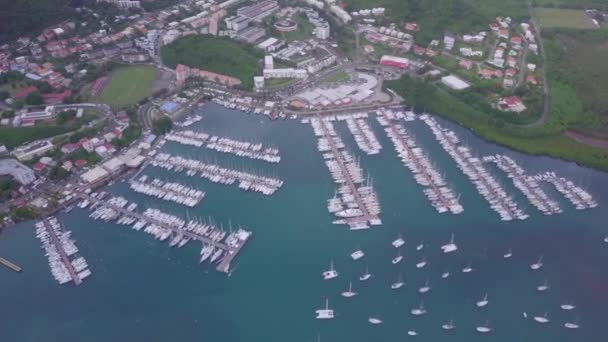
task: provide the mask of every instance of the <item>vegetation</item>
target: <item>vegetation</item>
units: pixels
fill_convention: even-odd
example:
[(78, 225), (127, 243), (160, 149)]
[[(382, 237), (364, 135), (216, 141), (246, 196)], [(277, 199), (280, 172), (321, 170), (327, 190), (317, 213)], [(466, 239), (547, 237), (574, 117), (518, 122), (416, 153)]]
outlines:
[(483, 138), (530, 154), (542, 154), (574, 161), (599, 169), (608, 170), (608, 150), (593, 147), (578, 143), (563, 135), (564, 130), (580, 123), (580, 119), (576, 114), (581, 112), (581, 106), (571, 88), (564, 84), (556, 82), (552, 84), (552, 93), (551, 112), (548, 122), (538, 127), (525, 127), (509, 124), (502, 120), (472, 107), (467, 103), (443, 89), (431, 84), (418, 82), (404, 76), (401, 80), (386, 82), (385, 86), (403, 96), (406, 103), (411, 104), (419, 110), (427, 110), (438, 114), (469, 128)]
[(583, 10), (579, 9), (566, 9), (544, 8), (535, 8), (535, 13), (538, 18), (543, 28), (551, 28), (558, 27), (580, 29), (592, 29), (593, 27), (591, 19), (587, 17)]
[(26, 142), (40, 139), (44, 139), (68, 132), (71, 128), (60, 126), (52, 125), (50, 126), (38, 126), (14, 128), (8, 127), (0, 127), (0, 144), (4, 144), (9, 148), (13, 148)]
[(136, 108), (132, 107), (127, 110), (127, 112), (129, 119), (129, 127), (122, 132), (122, 137), (113, 141), (115, 145), (120, 148), (128, 146), (140, 137), (142, 132), (142, 128), (139, 121)]
[(192, 67), (234, 77), (241, 80), (243, 87), (250, 89), (253, 85), (253, 77), (256, 73), (258, 61), (263, 56), (262, 52), (250, 46), (236, 42), (227, 38), (223, 38), (207, 35), (192, 35), (177, 40), (170, 44), (162, 47), (161, 54), (164, 63), (170, 67), (175, 68), (178, 64), (182, 64)]
[(339, 82), (346, 81), (350, 79), (350, 77), (348, 73), (342, 70), (325, 79), (325, 82), (330, 83), (334, 83)]
[(50, 25), (56, 24), (74, 12), (68, 5), (70, 0), (38, 0), (34, 1), (28, 0), (0, 0), (0, 42), (8, 41), (19, 36), (37, 32)]
[(9, 177), (3, 177), (1, 178), (0, 179), (0, 201), (4, 201), (10, 198), (13, 191), (15, 191), (19, 188), (19, 184), (13, 179)]
[(284, 39), (290, 42), (296, 40), (304, 40), (309, 38), (312, 36), (313, 26), (309, 22), (306, 17), (303, 13), (299, 13), (292, 19), (297, 22), (298, 26), (297, 30), (291, 32), (287, 32), (283, 33)]
[(591, 8), (603, 10), (608, 10), (608, 3), (604, 0), (533, 0), (532, 2), (534, 6), (539, 7), (547, 7), (570, 8), (574, 8), (578, 9)]
[(171, 119), (167, 116), (162, 116), (162, 117), (156, 120), (154, 120), (152, 130), (155, 135), (161, 135), (171, 131), (172, 127), (173, 124)]
[(152, 92), (152, 85), (158, 74), (158, 69), (151, 66), (138, 65), (119, 68), (112, 73), (110, 80), (101, 93), (97, 100), (102, 103), (120, 106), (135, 104), (142, 99), (148, 97)]

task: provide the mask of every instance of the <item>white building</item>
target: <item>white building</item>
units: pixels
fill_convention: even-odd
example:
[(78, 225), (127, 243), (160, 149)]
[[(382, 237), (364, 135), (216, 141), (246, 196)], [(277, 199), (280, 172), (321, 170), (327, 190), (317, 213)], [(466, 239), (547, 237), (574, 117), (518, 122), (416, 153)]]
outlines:
[(255, 89), (259, 90), (263, 88), (264, 88), (265, 83), (264, 82), (265, 78), (262, 76), (254, 76), (254, 85)]
[(270, 70), (274, 69), (274, 63), (273, 56), (267, 55), (264, 60), (264, 69), (266, 70)]
[(329, 23), (325, 22), (324, 23), (317, 26), (315, 30), (315, 35), (318, 39), (325, 40), (329, 38), (330, 34), (330, 27)]
[(263, 73), (265, 79), (280, 78), (297, 78), (302, 79), (307, 78), (308, 74), (307, 74), (306, 70), (301, 69), (287, 68), (283, 68), (281, 69), (264, 69)]
[(455, 43), (455, 39), (453, 36), (449, 35), (445, 35), (444, 38), (444, 43), (445, 49), (449, 51), (453, 49)]
[(14, 159), (2, 159), (0, 162), (0, 175), (8, 175), (12, 176), (15, 180), (23, 185), (31, 184), (36, 178), (34, 171), (28, 167), (18, 161)]
[(346, 24), (350, 22), (352, 18), (345, 10), (340, 7), (336, 5), (332, 5), (331, 4), (330, 9), (342, 22)]
[(15, 149), (12, 153), (18, 160), (23, 161), (31, 160), (35, 157), (42, 155), (49, 151), (53, 149), (54, 147), (50, 140), (39, 140), (41, 141), (36, 141), (19, 147)]
[(470, 87), (470, 84), (459, 78), (453, 75), (449, 75), (441, 78), (441, 82), (445, 85), (451, 89), (456, 90), (462, 90), (466, 89)]

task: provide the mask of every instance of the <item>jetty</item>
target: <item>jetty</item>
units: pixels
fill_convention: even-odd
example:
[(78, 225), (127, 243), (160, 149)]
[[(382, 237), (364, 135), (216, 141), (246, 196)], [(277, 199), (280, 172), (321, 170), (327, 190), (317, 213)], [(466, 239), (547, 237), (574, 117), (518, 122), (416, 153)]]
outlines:
[(48, 217), (37, 223), (37, 236), (43, 242), (43, 246), (46, 251), (49, 258), (49, 263), (52, 272), (56, 279), (62, 284), (71, 280), (76, 285), (80, 285), (83, 279), (70, 259), (71, 255), (75, 254), (78, 250), (69, 238), (70, 232), (62, 232), (62, 226), (55, 217), (48, 218)]
[(4, 258), (0, 257), (0, 264), (1, 264), (14, 271), (19, 273), (20, 272), (22, 271), (21, 267), (20, 267), (15, 264)]
[[(156, 218), (151, 215), (147, 215), (129, 210), (123, 206), (115, 204), (111, 200), (105, 201), (81, 192), (76, 195), (84, 200), (93, 204), (92, 207), (104, 208), (113, 212), (110, 217), (115, 218), (119, 215), (130, 218), (134, 221), (143, 222), (149, 226), (157, 227), (165, 231), (170, 231), (181, 238), (198, 241), (208, 245), (213, 245), (216, 249), (220, 249), (224, 252), (223, 257), (216, 268), (219, 272), (229, 273), (231, 263), (245, 245), (251, 236), (251, 232), (242, 230), (229, 236), (224, 243), (210, 237), (185, 229), (186, 224), (183, 221), (179, 224), (172, 224), (165, 220)], [(168, 216), (168, 214), (162, 214)]]

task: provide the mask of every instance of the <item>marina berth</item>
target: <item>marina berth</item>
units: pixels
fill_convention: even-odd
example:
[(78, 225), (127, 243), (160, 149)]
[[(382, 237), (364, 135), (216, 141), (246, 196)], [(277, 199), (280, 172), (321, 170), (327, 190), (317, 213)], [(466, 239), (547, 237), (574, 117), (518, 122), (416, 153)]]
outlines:
[(345, 145), (337, 133), (330, 119), (312, 118), (309, 121), (318, 140), (317, 148), (322, 154), (331, 176), (338, 187), (334, 197), (328, 200), (327, 205), (328, 211), (337, 217), (333, 224), (348, 224), (351, 230), (358, 230), (367, 229), (372, 225), (378, 225), (382, 223), (379, 217), (381, 210), (376, 192), (371, 181), (365, 179), (362, 169), (354, 156), (344, 149)]
[(198, 115), (190, 115), (186, 117), (184, 121), (180, 121), (174, 122), (174, 126), (179, 127), (188, 127), (192, 125), (197, 122), (201, 121), (204, 118), (202, 117), (204, 116), (196, 114)]
[(413, 139), (402, 125), (392, 122), (396, 116), (389, 110), (381, 108), (377, 112), (378, 122), (384, 126), (386, 132), (403, 164), (412, 172), (417, 183), (424, 187), (423, 192), (431, 202), (431, 204), (437, 212), (442, 213), (450, 212), (453, 214), (459, 214), (463, 212), (464, 208), (459, 202), (459, 196), (449, 187), (441, 174), (434, 167), (422, 149), (418, 147)]
[(150, 182), (146, 182), (147, 178), (144, 174), (139, 180), (130, 182), (130, 186), (131, 190), (161, 199), (174, 202), (189, 207), (194, 207), (202, 201), (206, 195), (204, 191), (191, 188), (176, 182), (164, 182), (158, 179), (154, 179)]
[(368, 124), (365, 119), (356, 119), (352, 117), (348, 117), (346, 120), (347, 126), (349, 130), (353, 136), (358, 147), (364, 152), (369, 155), (379, 154), (382, 148), (373, 131)]
[(548, 172), (543, 174), (533, 177), (538, 180), (547, 182), (553, 185), (557, 191), (564, 195), (564, 197), (574, 205), (577, 210), (583, 210), (597, 207), (597, 203), (591, 194), (577, 186), (571, 181), (563, 177), (559, 177), (553, 172)]
[(534, 206), (545, 215), (560, 214), (562, 210), (557, 202), (551, 199), (540, 186), (536, 178), (534, 177), (527, 176), (523, 168), (520, 167), (514, 160), (507, 156), (501, 155), (496, 155), (492, 156), (487, 156), (482, 159), (485, 162), (493, 162), (512, 179), (514, 184), (525, 196), (533, 206)]
[(150, 163), (153, 166), (159, 167), (177, 172), (186, 171), (187, 176), (194, 176), (198, 173), (201, 178), (205, 178), (214, 183), (229, 185), (237, 183), (239, 188), (245, 191), (253, 191), (262, 193), (264, 195), (272, 195), (283, 185), (283, 181), (279, 179), (258, 175), (203, 162), (198, 160), (184, 158), (180, 156), (176, 156), (166, 153), (159, 153), (154, 156)]
[(200, 132), (196, 132), (189, 130), (174, 132), (167, 133), (164, 138), (168, 141), (175, 142), (184, 145), (189, 145), (198, 147), (202, 147), (224, 153), (232, 154), (241, 157), (265, 161), (271, 163), (276, 163), (280, 162), (280, 157), (278, 148), (266, 147), (259, 143), (252, 143), (208, 134)]
[(42, 246), (48, 259), (48, 263), (52, 274), (56, 281), (61, 284), (65, 284), (72, 281), (75, 285), (80, 285), (85, 278), (89, 277), (93, 273), (87, 268), (89, 267), (84, 257), (78, 255), (78, 250), (73, 239), (71, 239), (71, 231), (66, 231), (61, 223), (54, 217), (50, 217), (36, 223), (36, 238), (41, 241)]
[(200, 241), (202, 245), (200, 263), (207, 261), (212, 264), (217, 264), (216, 270), (229, 274), (232, 260), (236, 257), (251, 236), (251, 232), (241, 228), (234, 230), (229, 225), (228, 230), (203, 220), (185, 220), (174, 215), (166, 213), (158, 209), (148, 208), (140, 214), (135, 211), (137, 203), (130, 203), (120, 196), (112, 197), (105, 202), (82, 193), (78, 195), (96, 205), (91, 205), (91, 217), (96, 220), (116, 220), (116, 223), (126, 225), (137, 231), (143, 231), (153, 236), (156, 240), (167, 241), (170, 247), (182, 247), (192, 240)]
[(473, 156), (468, 147), (461, 145), (458, 137), (455, 132), (444, 128), (434, 119), (426, 114), (419, 116), (429, 127), (437, 140), (443, 148), (451, 157), (456, 163), (458, 167), (471, 181), (476, 186), (477, 190), (487, 201), (492, 209), (497, 212), (503, 221), (510, 221), (515, 219), (524, 220), (529, 217), (506, 192), (499, 183), (484, 167), (481, 160)]

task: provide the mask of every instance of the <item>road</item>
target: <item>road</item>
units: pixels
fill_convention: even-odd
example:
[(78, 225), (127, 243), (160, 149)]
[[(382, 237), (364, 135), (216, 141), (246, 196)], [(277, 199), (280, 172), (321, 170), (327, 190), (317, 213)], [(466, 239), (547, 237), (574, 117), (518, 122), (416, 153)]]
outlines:
[(530, 0), (526, 0), (526, 5), (528, 9), (530, 16), (530, 21), (534, 29), (537, 43), (538, 45), (540, 54), (543, 62), (541, 67), (541, 71), (543, 87), (543, 94), (544, 100), (543, 107), (543, 111), (540, 117), (536, 122), (529, 124), (523, 127), (536, 127), (542, 125), (547, 121), (549, 113), (549, 94), (550, 94), (546, 72), (546, 67), (545, 65), (547, 60), (546, 57), (542, 35), (541, 31), (541, 27), (536, 18), (533, 7)]

